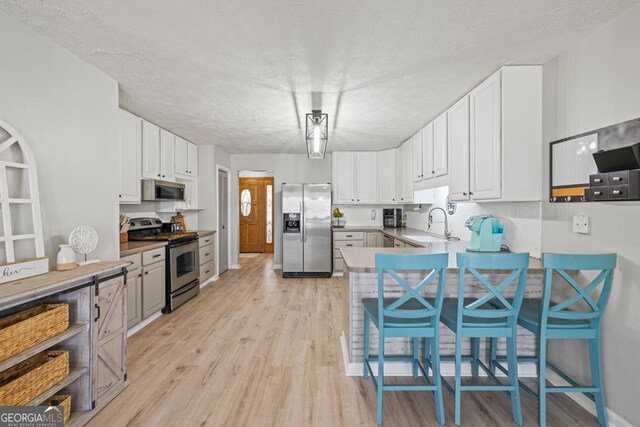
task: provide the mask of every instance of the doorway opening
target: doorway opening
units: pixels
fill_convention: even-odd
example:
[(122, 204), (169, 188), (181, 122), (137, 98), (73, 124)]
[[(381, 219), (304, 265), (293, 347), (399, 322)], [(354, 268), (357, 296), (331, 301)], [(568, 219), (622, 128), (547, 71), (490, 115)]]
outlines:
[(229, 170), (219, 165), (216, 165), (217, 173), (217, 217), (218, 225), (217, 229), (218, 245), (218, 274), (221, 275), (229, 269), (229, 250), (230, 246), (228, 229), (229, 207)]
[(239, 252), (243, 254), (274, 253), (274, 180), (272, 171), (239, 171), (239, 192), (238, 196), (239, 204)]

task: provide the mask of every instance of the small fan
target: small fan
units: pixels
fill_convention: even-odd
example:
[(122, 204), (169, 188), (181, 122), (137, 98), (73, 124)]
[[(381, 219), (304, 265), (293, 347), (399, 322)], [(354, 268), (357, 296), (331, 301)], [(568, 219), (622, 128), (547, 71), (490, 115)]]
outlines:
[(69, 239), (69, 243), (74, 251), (74, 252), (84, 255), (84, 261), (79, 263), (79, 265), (85, 265), (100, 262), (97, 259), (87, 260), (87, 255), (96, 248), (98, 241), (98, 235), (95, 229), (89, 226), (79, 226), (70, 233)]

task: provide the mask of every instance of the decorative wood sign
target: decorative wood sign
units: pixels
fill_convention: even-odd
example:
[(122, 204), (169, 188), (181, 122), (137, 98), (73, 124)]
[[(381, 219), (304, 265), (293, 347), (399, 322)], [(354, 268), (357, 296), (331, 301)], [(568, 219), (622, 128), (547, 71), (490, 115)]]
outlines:
[(0, 217), (2, 234), (0, 236), (0, 283), (24, 278), (48, 272), (48, 260), (45, 256), (36, 168), (34, 157), (30, 148), (22, 136), (10, 125), (0, 119)]
[(601, 150), (609, 150), (628, 146), (640, 141), (640, 118), (599, 129), (555, 141), (550, 143), (550, 192), (549, 196), (551, 202), (586, 202), (585, 192), (589, 187), (589, 175), (599, 173), (592, 154)]
[(30, 277), (37, 275), (44, 274), (49, 272), (49, 261), (48, 257), (41, 258), (25, 261), (8, 264), (0, 266), (0, 284)]

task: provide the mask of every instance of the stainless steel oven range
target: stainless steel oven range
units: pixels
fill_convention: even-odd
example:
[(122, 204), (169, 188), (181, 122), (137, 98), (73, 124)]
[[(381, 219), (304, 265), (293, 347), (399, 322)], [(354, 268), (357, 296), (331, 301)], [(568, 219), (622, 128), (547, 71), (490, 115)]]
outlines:
[[(163, 231), (163, 225), (162, 221), (156, 218), (137, 218), (131, 219), (128, 235), (129, 240), (136, 241), (167, 241), (166, 252), (166, 305), (162, 312), (169, 313), (195, 296), (199, 293), (199, 247), (197, 233), (184, 231), (172, 232)], [(166, 223), (164, 229), (168, 229)]]

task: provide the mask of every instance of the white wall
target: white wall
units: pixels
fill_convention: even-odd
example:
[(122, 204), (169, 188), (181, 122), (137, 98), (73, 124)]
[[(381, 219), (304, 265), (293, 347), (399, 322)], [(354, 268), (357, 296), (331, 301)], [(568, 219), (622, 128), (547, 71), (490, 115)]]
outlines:
[(19, 22), (0, 11), (0, 117), (18, 130), (31, 146), (37, 163), (46, 254), (54, 266), (59, 244), (66, 242), (70, 231), (78, 225), (91, 225), (99, 233), (99, 243), (93, 257), (111, 261), (119, 258), (118, 221), (119, 162), (118, 157), (118, 87), (117, 82)]
[(327, 183), (331, 181), (331, 155), (327, 155), (324, 160), (311, 160), (302, 154), (232, 154), (231, 159), (231, 203), (230, 232), (232, 237), (231, 256), (230, 265), (238, 264), (238, 224), (239, 220), (238, 201), (238, 171), (255, 170), (266, 170), (273, 171), (275, 192), (274, 229), (274, 265), (282, 265), (282, 244), (281, 240), (282, 228), (282, 218), (281, 187), (282, 183)]
[[(614, 286), (602, 327), (603, 366), (608, 407), (634, 425), (640, 425), (640, 409), (638, 401), (640, 338), (640, 251), (637, 246), (640, 241), (640, 202), (619, 203), (553, 204), (545, 201), (542, 206), (542, 250), (549, 252), (557, 251), (578, 253), (601, 252), (617, 252), (619, 256)], [(640, 39), (640, 7), (635, 7), (551, 60), (544, 67), (544, 141), (543, 148), (545, 170), (549, 171), (548, 145), (551, 141), (640, 117), (640, 57), (637, 53), (637, 43)], [(554, 345), (550, 357), (570, 372), (588, 380), (588, 362), (585, 344), (565, 343)], [(590, 235), (572, 234), (570, 221), (573, 214), (590, 215), (592, 230)], [(544, 173), (543, 190), (548, 190), (548, 174)]]

